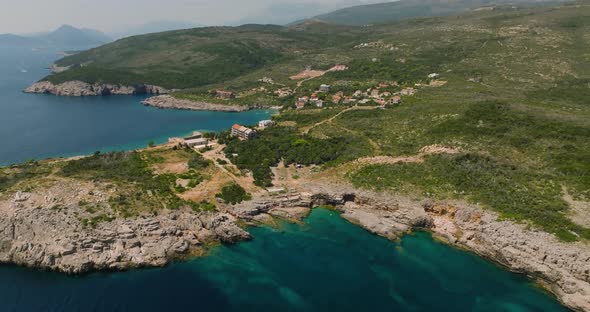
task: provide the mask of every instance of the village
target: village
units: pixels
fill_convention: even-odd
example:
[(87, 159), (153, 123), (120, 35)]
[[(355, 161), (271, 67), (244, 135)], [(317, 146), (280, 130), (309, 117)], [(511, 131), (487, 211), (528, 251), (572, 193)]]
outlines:
[[(307, 107), (323, 108), (330, 105), (343, 105), (354, 106), (352, 105), (378, 106), (381, 108), (385, 108), (390, 105), (397, 105), (402, 103), (402, 97), (415, 95), (419, 91), (413, 87), (427, 86), (439, 86), (445, 83), (437, 80), (441, 76), (435, 72), (426, 76), (429, 80), (429, 84), (425, 85), (417, 83), (412, 87), (407, 86), (402, 88), (396, 81), (388, 82), (383, 82), (371, 88), (364, 90), (357, 90), (351, 94), (346, 95), (344, 91), (339, 91), (332, 93), (332, 86), (327, 84), (321, 84), (317, 90), (309, 95), (299, 97), (295, 102), (294, 107), (297, 109), (303, 109)], [(335, 65), (342, 70), (346, 70), (345, 65)], [(284, 95), (286, 91), (281, 88), (279, 96)]]
[[(384, 109), (388, 107), (401, 104), (404, 97), (412, 96), (418, 92), (417, 88), (429, 86), (434, 87), (445, 85), (446, 81), (437, 80), (441, 76), (437, 73), (432, 73), (426, 76), (428, 84), (416, 83), (411, 85), (401, 84), (395, 81), (383, 81), (367, 89), (351, 91), (348, 94), (340, 88), (326, 83), (319, 83), (317, 88), (313, 92), (309, 93), (298, 91), (304, 83), (314, 79), (318, 80), (327, 73), (344, 71), (348, 70), (348, 66), (341, 64), (337, 64), (326, 71), (315, 70), (308, 66), (300, 73), (290, 76), (290, 80), (297, 81), (295, 88), (275, 82), (271, 77), (263, 77), (257, 81), (271, 86), (267, 87), (262, 86), (237, 94), (231, 91), (219, 89), (210, 91), (210, 95), (220, 100), (231, 100), (240, 99), (248, 95), (260, 93), (265, 94), (270, 94), (280, 103), (286, 103), (280, 106), (285, 109), (326, 108), (339, 105), (350, 106), (375, 106)], [(284, 102), (294, 97), (293, 102)]]
[[(382, 82), (365, 90), (357, 90), (348, 94), (341, 90), (334, 92), (333, 87), (325, 83), (320, 83), (317, 89), (310, 94), (296, 96), (297, 88), (301, 87), (303, 82), (319, 78), (329, 72), (348, 71), (348, 66), (341, 64), (337, 64), (325, 71), (315, 70), (308, 66), (301, 72), (290, 77), (291, 80), (299, 80), (295, 89), (276, 83), (272, 78), (264, 77), (257, 81), (269, 85), (277, 85), (281, 86), (273, 91), (263, 87), (253, 89), (249, 92), (271, 92), (274, 97), (280, 99), (288, 99), (295, 96), (294, 104), (288, 104), (279, 108), (300, 110), (307, 109), (318, 109), (340, 106), (364, 106), (384, 109), (388, 107), (402, 104), (403, 98), (415, 95), (419, 87), (444, 85), (446, 81), (437, 80), (441, 76), (437, 73), (432, 73), (427, 76), (428, 84), (416, 83), (411, 86), (401, 85), (395, 81)], [(218, 143), (211, 141), (203, 132), (195, 131), (190, 135), (183, 137), (177, 137), (169, 138), (168, 143), (182, 144), (198, 151), (204, 151), (212, 148)], [(249, 127), (238, 124), (233, 125), (229, 130), (230, 136), (243, 140), (248, 140), (255, 137), (261, 131), (276, 124), (273, 120), (261, 120), (256, 127)], [(240, 95), (232, 91), (219, 89), (209, 91), (209, 95), (219, 100), (230, 101), (240, 99)]]

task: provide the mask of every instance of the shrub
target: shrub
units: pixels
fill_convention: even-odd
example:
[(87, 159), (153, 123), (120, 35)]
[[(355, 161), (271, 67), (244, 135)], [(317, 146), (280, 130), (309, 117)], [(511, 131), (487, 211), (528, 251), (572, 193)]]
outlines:
[(241, 186), (235, 183), (227, 185), (222, 188), (221, 193), (217, 194), (216, 197), (221, 199), (227, 204), (235, 204), (240, 203), (243, 201), (251, 199), (251, 195), (244, 190)]
[(210, 164), (210, 161), (203, 158), (204, 157), (200, 154), (194, 154), (188, 162), (188, 164), (189, 168), (194, 169), (203, 169), (207, 168)]

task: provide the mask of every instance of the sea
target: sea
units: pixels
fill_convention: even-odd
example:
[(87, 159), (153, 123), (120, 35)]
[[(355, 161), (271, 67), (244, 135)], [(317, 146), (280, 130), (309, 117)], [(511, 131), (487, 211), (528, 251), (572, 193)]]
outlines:
[(57, 51), (45, 50), (35, 51), (24, 49), (0, 49), (0, 166), (23, 162), (28, 160), (89, 154), (99, 151), (129, 150), (145, 147), (151, 142), (158, 143), (166, 142), (169, 137), (186, 135), (195, 130), (217, 131), (228, 129), (235, 123), (250, 125), (269, 118), (273, 111), (269, 110), (255, 110), (237, 113), (198, 111), (164, 110), (145, 106), (140, 103), (146, 96), (71, 97), (22, 93), (23, 89), (49, 74), (48, 66), (58, 57)]
[[(371, 234), (359, 227), (349, 223), (332, 210), (317, 208), (300, 224), (281, 222), (275, 227), (262, 226), (248, 229), (255, 238), (251, 241), (215, 247), (204, 257), (174, 263), (164, 268), (144, 269), (73, 276), (6, 265), (0, 266), (0, 311), (265, 311), (554, 311), (568, 311), (551, 295), (523, 276), (512, 273), (471, 253), (450, 247), (435, 240), (426, 232), (414, 233), (394, 242)], [(193, 130), (222, 130), (234, 123), (252, 124), (271, 115), (271, 111), (253, 111), (242, 113), (201, 112), (162, 110), (140, 105), (142, 97), (124, 96), (73, 98), (26, 94), (20, 91), (49, 72), (46, 68), (56, 57), (55, 51), (0, 51), (0, 164), (10, 164), (32, 159), (68, 156), (103, 151), (135, 149), (146, 146), (149, 141), (163, 142), (170, 136), (182, 135)]]

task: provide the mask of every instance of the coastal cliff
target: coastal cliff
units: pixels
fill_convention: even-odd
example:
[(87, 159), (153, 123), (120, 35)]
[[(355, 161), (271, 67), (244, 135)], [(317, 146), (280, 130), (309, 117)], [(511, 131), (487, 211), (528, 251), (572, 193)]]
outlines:
[(114, 84), (107, 84), (99, 83), (91, 84), (81, 81), (70, 81), (59, 84), (54, 84), (48, 81), (40, 81), (23, 90), (26, 93), (52, 94), (59, 96), (96, 96), (119, 95), (130, 95), (153, 94), (166, 94), (170, 92), (169, 90), (158, 86), (144, 84), (133, 86), (129, 86)]
[(590, 311), (590, 246), (584, 243), (562, 243), (547, 233), (528, 228), (524, 225), (502, 220), (494, 213), (466, 203), (425, 201), (419, 202), (404, 197), (358, 190), (347, 186), (310, 183), (288, 193), (279, 195), (257, 194), (253, 200), (236, 205), (221, 205), (219, 212), (165, 211), (156, 215), (151, 214), (88, 225), (79, 220), (85, 213), (78, 203), (90, 191), (98, 202), (106, 201), (112, 191), (98, 192), (93, 184), (59, 183), (49, 188), (31, 192), (18, 192), (0, 200), (0, 210), (5, 217), (0, 220), (0, 263), (14, 263), (25, 266), (77, 274), (97, 270), (122, 270), (140, 267), (163, 266), (173, 260), (201, 253), (206, 245), (212, 242), (232, 243), (252, 237), (237, 225), (242, 222), (254, 225), (271, 221), (273, 217), (301, 219), (314, 207), (325, 205), (333, 206), (342, 213), (342, 217), (375, 234), (394, 240), (415, 230), (427, 230), (448, 243), (474, 252), (519, 273), (525, 274), (540, 282), (570, 308), (581, 311)]
[(167, 211), (157, 215), (145, 214), (135, 217), (94, 223), (91, 219), (79, 220), (89, 212), (79, 206), (80, 198), (89, 192), (93, 193), (98, 202), (106, 201), (109, 195), (108, 191), (97, 191), (91, 184), (68, 183), (64, 182), (37, 192), (17, 192), (13, 196), (0, 201), (0, 211), (3, 216), (0, 220), (0, 263), (13, 263), (24, 266), (75, 274), (99, 270), (122, 270), (141, 267), (153, 267), (162, 266), (173, 260), (202, 252), (204, 245), (215, 242), (231, 242), (250, 239), (250, 235), (235, 224), (237, 219), (231, 215), (219, 212), (207, 212), (195, 213), (187, 211)]
[(142, 101), (142, 104), (159, 108), (168, 109), (197, 110), (215, 111), (236, 112), (241, 112), (250, 110), (249, 106), (237, 105), (233, 105), (219, 104), (200, 101), (195, 101), (184, 99), (179, 99), (169, 95), (162, 95), (158, 96), (154, 96)]

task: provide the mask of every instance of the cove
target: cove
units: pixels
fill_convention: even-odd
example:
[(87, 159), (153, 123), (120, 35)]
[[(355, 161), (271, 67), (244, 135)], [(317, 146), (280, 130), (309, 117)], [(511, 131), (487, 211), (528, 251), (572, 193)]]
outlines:
[(159, 269), (149, 269), (118, 273), (97, 273), (80, 277), (71, 277), (56, 273), (39, 272), (10, 266), (0, 267), (0, 311), (452, 311), (567, 311), (557, 301), (524, 277), (509, 272), (472, 254), (449, 247), (432, 239), (429, 233), (418, 233), (404, 237), (400, 242), (392, 242), (373, 235), (339, 217), (337, 213), (327, 209), (314, 209), (303, 224), (280, 223), (278, 228), (262, 227), (250, 228), (255, 240), (234, 245), (216, 247), (206, 257), (178, 263)]
[(30, 159), (39, 159), (51, 157), (62, 157), (89, 154), (99, 151), (128, 150), (146, 147), (149, 142), (163, 143), (171, 136), (178, 136), (187, 134), (194, 130), (204, 130), (217, 131), (230, 128), (234, 123), (254, 124), (261, 120), (269, 118), (272, 112), (268, 110), (259, 110), (237, 113), (197, 111), (163, 110), (139, 104), (146, 97), (136, 96), (81, 97), (58, 97), (50, 95), (24, 94), (22, 90), (48, 73), (47, 67), (58, 55), (53, 51), (0, 51), (0, 143), (0, 165), (23, 162)]

